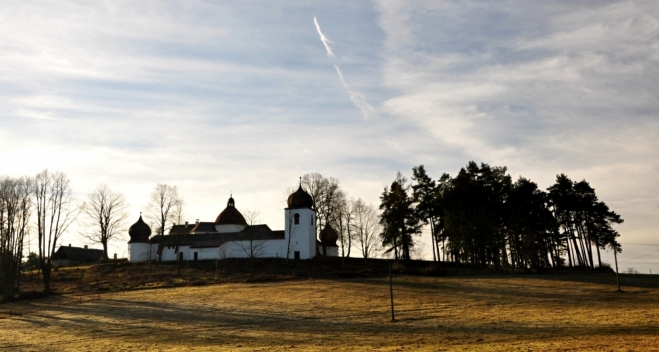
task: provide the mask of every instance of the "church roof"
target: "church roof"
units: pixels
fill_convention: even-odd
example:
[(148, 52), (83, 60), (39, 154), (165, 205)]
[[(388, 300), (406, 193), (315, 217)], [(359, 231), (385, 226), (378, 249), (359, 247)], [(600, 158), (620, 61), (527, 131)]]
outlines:
[(338, 239), (338, 235), (337, 231), (333, 229), (330, 225), (326, 225), (320, 232), (319, 237), (320, 237), (320, 241), (323, 245), (328, 246), (334, 246), (338, 245), (336, 243)]
[(288, 197), (287, 204), (289, 208), (313, 208), (313, 200), (311, 196), (307, 192), (302, 189), (301, 184), (297, 190)]
[(220, 213), (216, 219), (215, 224), (218, 225), (234, 224), (247, 226), (248, 225), (245, 219), (241, 213), (235, 208), (235, 203), (234, 198), (230, 197), (227, 203), (227, 207)]
[(138, 242), (147, 242), (151, 234), (151, 228), (143, 221), (141, 213), (138, 221), (129, 228), (130, 239), (129, 243)]
[(284, 239), (284, 230), (275, 231), (271, 230), (266, 224), (260, 225), (247, 226), (244, 230), (238, 232), (222, 233), (187, 233), (171, 234), (167, 236), (157, 236), (151, 239), (151, 243), (157, 244), (161, 244), (165, 246), (175, 246), (188, 245), (193, 248), (210, 247), (218, 247), (225, 243), (231, 241), (250, 240), (267, 240)]

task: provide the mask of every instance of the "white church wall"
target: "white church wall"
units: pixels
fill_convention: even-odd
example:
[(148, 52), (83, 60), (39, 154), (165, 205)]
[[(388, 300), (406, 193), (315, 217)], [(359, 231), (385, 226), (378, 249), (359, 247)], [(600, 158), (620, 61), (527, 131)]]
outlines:
[[(295, 253), (299, 252), (299, 259), (309, 259), (316, 256), (316, 214), (311, 208), (286, 208), (285, 213), (285, 239), (256, 241), (257, 245), (261, 247), (256, 256), (263, 258), (284, 258), (295, 259)], [(175, 246), (166, 246), (161, 250), (160, 259), (164, 261), (175, 261), (182, 252), (183, 260), (194, 260), (196, 252), (197, 260), (211, 260), (229, 258), (249, 258), (249, 241), (233, 241), (217, 247), (192, 248), (188, 245), (179, 246), (178, 253)], [(128, 243), (129, 261), (147, 261), (149, 254), (149, 244), (143, 243)], [(243, 230), (246, 226), (240, 225), (216, 225), (217, 233), (235, 233)], [(157, 261), (159, 244), (154, 242), (151, 246), (151, 258)], [(299, 215), (298, 225), (294, 223), (295, 214)], [(289, 238), (290, 236), (290, 251), (288, 250)]]
[(137, 262), (144, 261), (148, 260), (148, 249), (149, 243), (128, 243), (128, 255), (129, 261), (133, 262)]
[[(260, 241), (254, 241), (253, 245), (255, 249), (254, 253), (257, 258), (285, 258), (285, 240), (264, 240)], [(250, 248), (250, 241), (234, 241), (229, 243), (228, 249), (231, 258), (249, 258)]]

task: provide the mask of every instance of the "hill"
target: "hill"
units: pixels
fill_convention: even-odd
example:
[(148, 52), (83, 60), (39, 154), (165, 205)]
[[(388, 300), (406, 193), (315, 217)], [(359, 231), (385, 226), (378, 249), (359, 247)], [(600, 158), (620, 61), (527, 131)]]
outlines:
[[(0, 346), (10, 350), (201, 350), (334, 350), (338, 351), (369, 350), (397, 351), (420, 350), (652, 350), (659, 344), (659, 289), (653, 276), (624, 276), (624, 293), (616, 292), (615, 279), (610, 273), (558, 273), (539, 275), (473, 272), (465, 274), (428, 277), (399, 274), (394, 277), (394, 292), (397, 322), (390, 322), (389, 280), (376, 268), (366, 277), (343, 278), (341, 272), (327, 268), (326, 278), (304, 277), (304, 268), (278, 281), (249, 282), (249, 272), (225, 276), (226, 283), (194, 286), (188, 281), (178, 283), (189, 286), (164, 289), (139, 289), (124, 291), (97, 291), (83, 296), (68, 293), (43, 299), (10, 303), (0, 307)], [(83, 280), (101, 280), (104, 270), (115, 270), (111, 276), (121, 277), (128, 265), (119, 264), (89, 268)], [(208, 271), (209, 278), (215, 268), (187, 268), (187, 270)], [(325, 263), (309, 263), (323, 268)], [(273, 275), (284, 275), (273, 269)]]

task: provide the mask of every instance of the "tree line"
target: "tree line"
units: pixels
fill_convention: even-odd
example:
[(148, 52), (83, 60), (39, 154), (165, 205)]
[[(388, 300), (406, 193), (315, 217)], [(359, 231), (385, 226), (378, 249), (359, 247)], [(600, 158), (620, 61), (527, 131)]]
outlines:
[[(101, 184), (82, 201), (73, 198), (69, 178), (63, 173), (44, 170), (34, 176), (11, 177), (7, 176), (0, 178), (0, 276), (1, 302), (8, 301), (20, 291), (20, 272), (24, 269), (39, 269), (44, 287), (44, 293), (51, 294), (51, 273), (53, 269), (53, 257), (61, 243), (62, 236), (70, 230), (71, 225), (77, 222), (80, 229), (79, 235), (90, 242), (103, 245), (103, 260), (108, 260), (108, 244), (110, 240), (123, 236), (127, 231), (127, 203), (122, 193), (111, 190), (106, 184)], [(183, 199), (179, 197), (177, 187), (159, 183), (152, 192), (148, 207), (148, 218), (158, 234), (164, 234), (166, 230), (183, 216)], [(26, 245), (36, 240), (37, 244), (37, 251), (30, 250), (27, 261), (22, 261)]]
[(428, 175), (423, 164), (412, 169), (412, 183), (399, 173), (391, 184), (381, 194), (380, 219), (383, 230), (380, 235), (385, 251), (397, 259), (408, 260), (424, 224), (430, 227), (433, 260), (438, 260), (499, 268), (506, 267), (535, 269), (568, 266), (597, 267), (602, 265), (600, 250), (610, 248), (620, 252), (622, 247), (616, 240), (619, 234), (612, 225), (623, 223), (623, 219), (598, 198), (593, 188), (584, 180), (575, 183), (564, 174), (557, 175), (555, 183), (546, 190), (539, 189), (536, 183), (522, 176), (514, 181), (505, 168), (471, 161), (453, 177), (445, 173), (435, 180)]
[[(555, 183), (546, 190), (539, 189), (536, 183), (522, 176), (514, 182), (506, 168), (471, 161), (453, 177), (445, 173), (435, 180), (428, 175), (423, 164), (413, 168), (411, 182), (399, 172), (391, 184), (383, 189), (378, 207), (348, 196), (337, 179), (316, 173), (305, 174), (301, 179), (301, 185), (312, 197), (317, 217), (318, 235), (325, 230), (335, 234), (340, 256), (344, 258), (355, 255), (368, 259), (383, 254), (402, 260), (412, 259), (415, 246), (424, 226), (430, 229), (433, 260), (495, 267), (532, 268), (579, 266), (594, 268), (601, 265), (601, 249), (612, 248), (620, 253), (619, 234), (612, 225), (623, 223), (622, 218), (597, 197), (594, 189), (584, 180), (575, 183), (564, 174), (557, 175)], [(44, 292), (49, 293), (53, 258), (61, 238), (76, 220), (81, 230), (80, 235), (93, 243), (101, 243), (106, 260), (109, 241), (127, 232), (127, 204), (123, 195), (101, 183), (83, 202), (72, 198), (69, 178), (64, 173), (45, 170), (34, 176), (0, 177), (0, 285), (4, 302), (18, 293), (25, 248), (30, 239), (36, 239), (37, 251), (29, 253), (30, 265), (38, 267), (43, 280)], [(146, 217), (157, 235), (163, 236), (172, 225), (182, 223), (184, 216), (184, 202), (176, 186), (157, 184), (149, 200)], [(329, 242), (321, 240), (320, 252), (326, 255)]]

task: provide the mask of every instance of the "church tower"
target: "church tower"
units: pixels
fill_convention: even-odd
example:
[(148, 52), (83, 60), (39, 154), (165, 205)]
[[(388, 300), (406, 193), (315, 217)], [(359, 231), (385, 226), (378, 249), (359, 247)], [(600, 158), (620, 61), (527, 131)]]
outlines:
[(313, 200), (311, 196), (303, 190), (300, 183), (298, 190), (289, 196), (287, 202), (288, 207), (285, 210), (285, 233), (286, 247), (282, 249), (285, 257), (288, 246), (290, 242), (290, 250), (287, 256), (291, 259), (309, 259), (316, 256), (316, 213), (313, 207)]
[(151, 235), (151, 228), (143, 221), (141, 213), (138, 221), (129, 228), (129, 233), (130, 239), (128, 243), (128, 259), (132, 262), (147, 261), (150, 255), (154, 255), (149, 250), (150, 245), (149, 238)]

